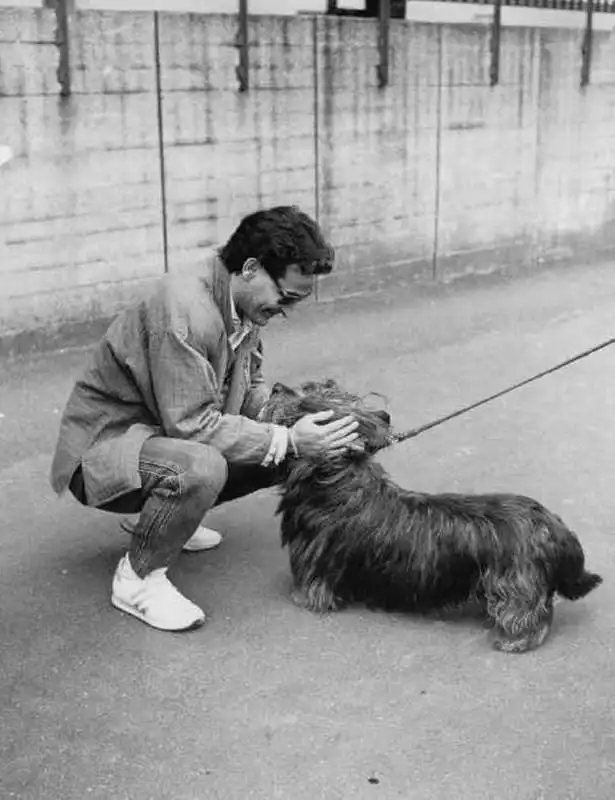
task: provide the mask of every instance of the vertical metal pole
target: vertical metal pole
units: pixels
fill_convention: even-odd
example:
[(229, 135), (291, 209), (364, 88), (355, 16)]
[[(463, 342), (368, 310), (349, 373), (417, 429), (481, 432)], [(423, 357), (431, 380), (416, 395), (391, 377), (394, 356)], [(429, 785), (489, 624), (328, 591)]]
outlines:
[(379, 9), (379, 52), (380, 62), (378, 66), (378, 79), (379, 87), (383, 88), (387, 86), (389, 82), (389, 49), (390, 17), (391, 13), (390, 0), (380, 0)]
[(54, 0), (53, 5), (56, 17), (56, 29), (55, 38), (58, 51), (58, 59), (57, 78), (60, 88), (60, 95), (63, 97), (69, 97), (71, 93), (70, 48), (70, 38), (69, 33), (70, 15), (74, 10), (74, 0)]
[[(320, 67), (318, 55), (318, 17), (313, 17), (313, 73), (314, 95), (313, 115), (314, 119), (313, 126), (314, 148), (314, 186), (315, 220), (320, 225), (320, 144), (319, 140), (320, 130), (320, 102), (319, 93), (320, 89), (319, 70)], [(317, 276), (314, 281), (314, 300), (318, 303), (319, 295), (319, 280)]]
[(587, 10), (586, 25), (582, 53), (581, 86), (586, 87), (590, 81), (592, 53), (593, 31), (593, 22), (594, 0), (586, 0), (587, 4)]
[(249, 89), (249, 53), (248, 8), (248, 0), (239, 0), (239, 13), (238, 36), (239, 58), (239, 64), (236, 69), (236, 74), (238, 79), (240, 92), (247, 92)]
[(500, 61), (501, 27), (501, 14), (502, 0), (494, 0), (494, 8), (491, 35), (491, 54), (490, 77), (490, 85), (493, 86), (497, 85), (499, 81)]
[(155, 81), (156, 87), (158, 143), (160, 174), (163, 252), (164, 268), (165, 273), (169, 273), (168, 244), (168, 222), (167, 207), (165, 151), (162, 93), (160, 49), (159, 12), (154, 12), (153, 16), (154, 26)]
[(443, 35), (442, 26), (438, 26), (438, 79), (436, 113), (436, 149), (435, 174), (434, 223), (432, 265), (432, 279), (436, 282), (438, 273), (439, 237), (441, 187), (442, 141), (442, 97), (444, 89), (443, 84)]

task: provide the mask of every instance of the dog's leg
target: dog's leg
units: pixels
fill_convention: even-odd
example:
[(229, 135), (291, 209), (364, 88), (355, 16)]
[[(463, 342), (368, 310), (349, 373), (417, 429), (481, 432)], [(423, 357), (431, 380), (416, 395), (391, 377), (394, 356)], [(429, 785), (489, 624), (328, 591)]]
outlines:
[(493, 648), (504, 652), (519, 653), (535, 649), (543, 644), (549, 633), (553, 618), (553, 597), (544, 584), (542, 577), (536, 569), (523, 572), (512, 571), (503, 576), (491, 575), (484, 583), (486, 595), (488, 616), (494, 621)]
[(503, 615), (504, 619), (496, 622), (496, 628), (493, 635), (493, 647), (503, 652), (509, 652), (520, 653), (535, 649), (541, 646), (548, 636), (553, 620), (553, 605), (551, 601), (545, 600), (540, 609), (528, 610), (518, 610), (513, 613), (508, 612)]
[(343, 607), (343, 603), (340, 598), (336, 596), (331, 587), (327, 585), (326, 581), (318, 580), (314, 580), (306, 586), (301, 586), (295, 585), (291, 593), (291, 598), (296, 605), (316, 613), (324, 613), (339, 610)]
[(291, 598), (296, 605), (317, 613), (324, 613), (341, 609), (344, 604), (335, 591), (335, 585), (332, 577), (317, 575), (306, 554), (306, 548), (309, 549), (310, 545), (294, 539), (289, 546), (290, 566), (294, 584), (291, 593)]

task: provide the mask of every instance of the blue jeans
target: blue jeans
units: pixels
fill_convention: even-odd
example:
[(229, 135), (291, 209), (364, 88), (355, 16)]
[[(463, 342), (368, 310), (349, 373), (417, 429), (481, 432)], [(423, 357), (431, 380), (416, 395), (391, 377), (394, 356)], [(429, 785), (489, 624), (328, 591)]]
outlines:
[[(126, 514), (141, 513), (135, 528), (129, 552), (131, 565), (138, 576), (143, 577), (158, 568), (170, 566), (179, 555), (184, 545), (195, 532), (207, 511), (215, 506), (280, 483), (278, 469), (247, 465), (229, 465), (217, 450), (205, 444), (163, 437), (153, 437), (145, 442), (140, 453), (139, 468), (142, 484), (141, 490), (125, 495), (100, 508), (113, 513)], [(71, 480), (70, 490), (81, 503), (87, 504), (80, 469)]]

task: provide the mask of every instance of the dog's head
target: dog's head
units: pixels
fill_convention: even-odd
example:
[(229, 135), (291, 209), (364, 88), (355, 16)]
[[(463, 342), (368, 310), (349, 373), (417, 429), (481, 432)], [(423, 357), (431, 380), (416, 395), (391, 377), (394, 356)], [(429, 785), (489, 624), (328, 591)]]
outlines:
[(320, 382), (305, 382), (296, 390), (278, 382), (273, 386), (271, 394), (260, 415), (262, 420), (290, 427), (305, 415), (330, 410), (334, 412), (331, 421), (351, 414), (359, 424), (357, 431), (364, 452), (372, 454), (391, 443), (391, 417), (385, 410), (370, 408), (365, 399), (341, 389), (333, 379)]

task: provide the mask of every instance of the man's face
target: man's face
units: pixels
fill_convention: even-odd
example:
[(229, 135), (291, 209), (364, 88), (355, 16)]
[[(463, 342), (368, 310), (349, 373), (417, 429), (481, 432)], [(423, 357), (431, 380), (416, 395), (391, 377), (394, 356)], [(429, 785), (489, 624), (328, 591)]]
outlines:
[(313, 286), (313, 277), (302, 274), (298, 265), (290, 265), (283, 276), (276, 283), (255, 259), (247, 262), (241, 274), (234, 276), (233, 287), (233, 297), (238, 310), (256, 325), (263, 326), (274, 316), (284, 313), (285, 309), (305, 299), (311, 294)]

